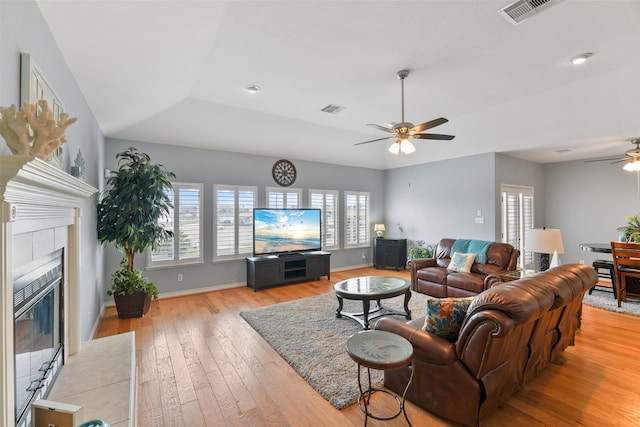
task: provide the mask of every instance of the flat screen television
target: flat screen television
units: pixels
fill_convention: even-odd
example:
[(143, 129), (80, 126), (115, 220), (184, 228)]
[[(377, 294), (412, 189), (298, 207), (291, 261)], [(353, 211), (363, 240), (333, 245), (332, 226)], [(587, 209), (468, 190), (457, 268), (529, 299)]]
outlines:
[(294, 254), (300, 252), (321, 250), (321, 209), (281, 209), (255, 208), (253, 220), (254, 228), (254, 256), (286, 254)]

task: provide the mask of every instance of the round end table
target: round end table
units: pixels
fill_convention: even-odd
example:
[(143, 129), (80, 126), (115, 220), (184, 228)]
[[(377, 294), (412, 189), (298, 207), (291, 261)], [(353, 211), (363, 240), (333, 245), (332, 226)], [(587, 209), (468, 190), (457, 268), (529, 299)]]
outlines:
[[(411, 364), (411, 375), (403, 393), (402, 398), (388, 390), (372, 387), (370, 368), (383, 371), (401, 368), (411, 363), (413, 356), (413, 348), (410, 342), (399, 335), (387, 331), (367, 330), (355, 334), (348, 338), (346, 345), (346, 350), (349, 355), (358, 365), (358, 385), (360, 392), (358, 403), (359, 408), (365, 415), (365, 427), (369, 417), (379, 420), (391, 420), (403, 413), (406, 420), (411, 427), (411, 423), (406, 413), (405, 404), (405, 396), (413, 378), (415, 365)], [(397, 412), (389, 416), (378, 416), (371, 413), (369, 406), (371, 395), (377, 391), (388, 394), (398, 402), (399, 408)], [(368, 386), (366, 390), (363, 389), (361, 377), (361, 367), (367, 368)]]

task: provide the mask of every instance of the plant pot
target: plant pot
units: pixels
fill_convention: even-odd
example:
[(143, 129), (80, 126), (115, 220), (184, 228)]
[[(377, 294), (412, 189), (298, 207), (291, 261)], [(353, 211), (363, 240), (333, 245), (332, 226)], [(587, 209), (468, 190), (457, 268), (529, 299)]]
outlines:
[(141, 317), (149, 311), (152, 296), (141, 291), (128, 295), (122, 295), (114, 294), (114, 299), (118, 314), (118, 318), (123, 319)]

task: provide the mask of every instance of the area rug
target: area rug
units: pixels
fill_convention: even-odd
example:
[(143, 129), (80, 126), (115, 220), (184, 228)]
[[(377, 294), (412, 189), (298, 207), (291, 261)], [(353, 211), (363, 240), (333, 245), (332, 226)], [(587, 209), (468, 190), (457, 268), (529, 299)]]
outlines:
[(622, 302), (621, 307), (617, 307), (617, 299), (614, 298), (612, 292), (595, 288), (590, 296), (587, 292), (582, 302), (587, 305), (607, 310), (636, 316), (640, 316), (640, 301), (631, 299), (627, 299), (627, 302)]
[[(329, 293), (239, 313), (317, 392), (339, 410), (356, 403), (359, 392), (357, 382), (357, 365), (348, 355), (345, 350), (345, 343), (349, 336), (362, 330), (361, 326), (349, 318), (336, 318), (337, 301), (335, 293)], [(414, 318), (423, 316), (428, 296), (414, 292), (408, 304)], [(383, 300), (383, 306), (397, 310), (403, 310), (404, 296)], [(362, 302), (344, 300), (343, 312), (362, 312)], [(372, 370), (372, 382), (380, 387), (383, 382), (382, 372)], [(405, 321), (404, 317), (396, 316)]]

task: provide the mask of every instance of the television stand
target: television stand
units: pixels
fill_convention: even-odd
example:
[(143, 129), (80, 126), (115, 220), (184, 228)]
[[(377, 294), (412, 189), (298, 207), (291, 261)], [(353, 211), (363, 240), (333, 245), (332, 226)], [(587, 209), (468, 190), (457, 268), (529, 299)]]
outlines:
[(247, 286), (249, 286), (255, 291), (265, 288), (298, 282), (314, 280), (319, 280), (321, 276), (327, 276), (328, 281), (330, 278), (330, 252), (315, 251), (313, 252), (305, 252), (294, 254), (287, 254), (283, 256), (264, 256), (250, 257), (246, 258), (247, 262)]

